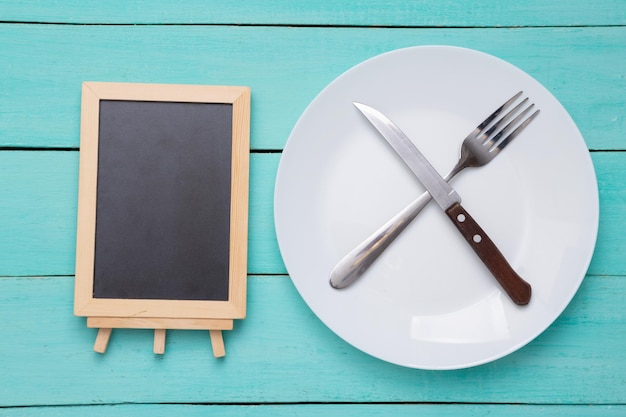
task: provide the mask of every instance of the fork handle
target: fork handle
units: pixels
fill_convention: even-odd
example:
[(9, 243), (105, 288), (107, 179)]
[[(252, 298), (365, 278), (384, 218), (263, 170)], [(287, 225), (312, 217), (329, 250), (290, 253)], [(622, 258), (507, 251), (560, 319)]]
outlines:
[(445, 211), (446, 213), (465, 239), (482, 261), (487, 267), (513, 302), (519, 305), (525, 305), (529, 303), (531, 296), (531, 288), (530, 284), (521, 278), (512, 268), (498, 248), (478, 224), (461, 205), (460, 203), (455, 203)]
[(425, 192), (393, 217), (366, 239), (342, 258), (342, 259), (333, 269), (330, 276), (330, 285), (336, 289), (342, 289), (348, 287), (358, 279), (422, 210), (432, 199), (431, 195), (427, 192)]

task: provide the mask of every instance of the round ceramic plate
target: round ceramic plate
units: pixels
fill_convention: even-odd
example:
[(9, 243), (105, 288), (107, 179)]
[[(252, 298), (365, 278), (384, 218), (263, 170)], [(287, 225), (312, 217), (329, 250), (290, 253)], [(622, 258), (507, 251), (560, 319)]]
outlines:
[[(457, 369), (485, 363), (509, 354), (534, 339), (556, 319), (574, 296), (587, 270), (594, 249), (598, 224), (598, 194), (594, 170), (584, 139), (564, 108), (548, 90), (521, 70), (493, 56), (472, 50), (443, 46), (425, 46), (397, 50), (367, 60), (338, 77), (313, 100), (294, 127), (281, 158), (275, 188), (275, 223), (281, 254), (295, 286), (310, 308), (333, 332), (357, 348), (380, 359), (403, 366), (426, 369)], [(517, 272), (534, 287), (530, 304), (522, 307), (513, 304), (436, 203), (430, 204), (355, 284), (341, 291), (329, 286), (329, 273), (344, 255), (425, 190), (416, 178), (353, 105), (353, 100), (375, 107), (394, 121), (406, 133), (442, 175), (456, 163), (463, 138), (504, 101), (520, 90), (542, 111), (529, 127), (487, 166), (463, 171), (452, 183), (463, 200), (463, 204), (493, 240)]]

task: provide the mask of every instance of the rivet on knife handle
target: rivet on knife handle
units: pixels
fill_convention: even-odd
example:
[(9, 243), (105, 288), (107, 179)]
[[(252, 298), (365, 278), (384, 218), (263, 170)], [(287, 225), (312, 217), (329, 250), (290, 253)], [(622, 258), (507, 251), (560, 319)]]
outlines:
[(490, 271), (513, 302), (519, 305), (526, 305), (530, 301), (531, 295), (531, 286), (516, 273), (496, 246), (482, 229), (462, 206), (458, 202), (447, 209), (446, 213), (473, 249)]

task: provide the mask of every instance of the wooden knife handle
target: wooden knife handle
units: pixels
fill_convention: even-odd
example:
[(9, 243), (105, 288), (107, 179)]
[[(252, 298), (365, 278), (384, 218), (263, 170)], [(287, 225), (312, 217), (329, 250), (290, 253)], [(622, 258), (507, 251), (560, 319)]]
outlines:
[(504, 290), (515, 303), (519, 305), (525, 305), (529, 303), (531, 296), (531, 288), (530, 284), (522, 279), (513, 269), (493, 242), (476, 222), (462, 206), (459, 202), (446, 209), (446, 213), (476, 253), (491, 272)]

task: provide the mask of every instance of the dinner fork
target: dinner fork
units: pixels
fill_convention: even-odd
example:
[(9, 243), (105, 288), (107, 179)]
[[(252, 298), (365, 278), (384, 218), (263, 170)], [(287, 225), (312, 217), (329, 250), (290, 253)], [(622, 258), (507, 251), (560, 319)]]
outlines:
[[(525, 98), (499, 119), (500, 115), (518, 100), (524, 92), (520, 91), (499, 107), (472, 131), (463, 141), (459, 159), (456, 164), (444, 178), (448, 182), (465, 168), (478, 167), (485, 165), (498, 155), (507, 145), (525, 129), (538, 114), (539, 110), (534, 111), (530, 116), (526, 117), (529, 112), (534, 108), (534, 103), (526, 105), (529, 98)], [(416, 199), (346, 255), (333, 269), (330, 276), (330, 285), (338, 290), (349, 286), (359, 278), (432, 199), (431, 195), (427, 192)]]

